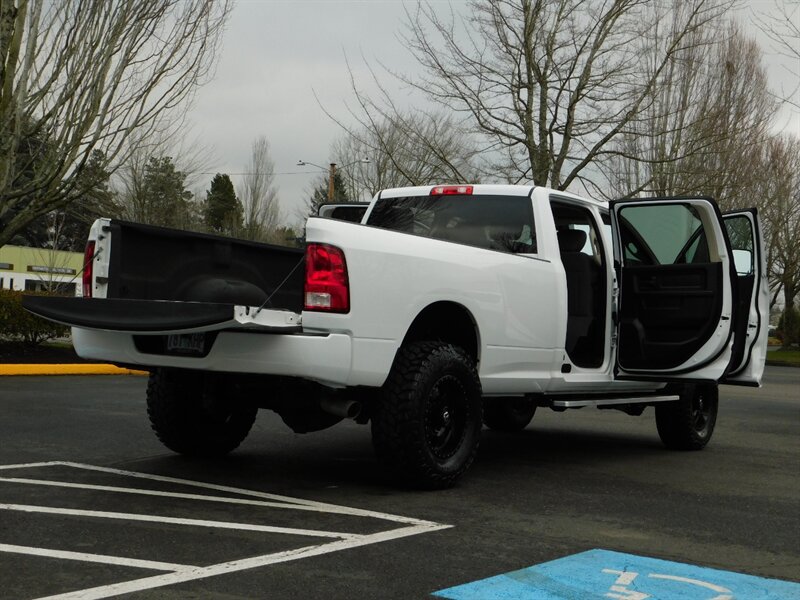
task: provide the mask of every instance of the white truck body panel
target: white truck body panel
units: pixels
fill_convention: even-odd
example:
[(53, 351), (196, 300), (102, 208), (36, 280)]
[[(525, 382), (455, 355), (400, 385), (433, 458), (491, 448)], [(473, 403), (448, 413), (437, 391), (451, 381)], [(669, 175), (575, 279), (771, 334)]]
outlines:
[(334, 331), (347, 333), (357, 340), (382, 340), (386, 344), (377, 368), (384, 378), (410, 325), (421, 311), (436, 302), (452, 302), (466, 307), (480, 331), (479, 371), (486, 393), (521, 393), (540, 390), (545, 387), (553, 368), (561, 365), (566, 316), (558, 307), (566, 302), (565, 289), (560, 282), (563, 275), (552, 262), (535, 257), (497, 252), (360, 225), (321, 219), (309, 219), (307, 226), (307, 240), (347, 248), (348, 271), (350, 275), (352, 306), (349, 314), (332, 314), (305, 311), (303, 317), (304, 329), (308, 331)]

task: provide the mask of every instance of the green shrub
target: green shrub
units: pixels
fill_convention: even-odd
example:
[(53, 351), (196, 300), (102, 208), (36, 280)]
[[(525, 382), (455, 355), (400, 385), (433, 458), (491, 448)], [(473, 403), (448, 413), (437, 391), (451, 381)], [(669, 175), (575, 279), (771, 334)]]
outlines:
[(8, 290), (0, 290), (0, 339), (5, 341), (18, 342), (28, 345), (36, 345), (53, 338), (65, 336), (69, 331), (69, 327), (42, 319), (23, 309), (21, 301), (22, 293), (18, 291)]
[(777, 337), (781, 339), (783, 347), (787, 348), (794, 344), (800, 343), (800, 312), (792, 305), (785, 307), (785, 308), (779, 320), (777, 330)]

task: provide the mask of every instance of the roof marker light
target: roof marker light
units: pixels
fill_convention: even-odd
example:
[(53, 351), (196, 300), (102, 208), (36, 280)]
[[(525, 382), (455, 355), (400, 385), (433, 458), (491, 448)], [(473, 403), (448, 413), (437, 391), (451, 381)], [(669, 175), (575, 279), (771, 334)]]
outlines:
[(443, 186), (437, 186), (433, 187), (430, 193), (431, 196), (446, 195), (472, 195), (473, 191), (473, 186), (469, 185), (447, 185)]

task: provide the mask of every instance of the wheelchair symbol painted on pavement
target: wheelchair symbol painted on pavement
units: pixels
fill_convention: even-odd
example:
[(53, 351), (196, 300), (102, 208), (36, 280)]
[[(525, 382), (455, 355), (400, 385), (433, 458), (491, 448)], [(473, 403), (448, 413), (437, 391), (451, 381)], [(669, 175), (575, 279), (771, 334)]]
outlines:
[(600, 549), (594, 549), (542, 563), (518, 570), (438, 591), (433, 595), (453, 600), (484, 600), (488, 598), (502, 598), (506, 600), (573, 600), (577, 598), (606, 598), (612, 600), (743, 600), (751, 598), (762, 600), (800, 600), (800, 583), (760, 577), (752, 575)]
[[(627, 589), (639, 575), (639, 573), (628, 571), (621, 571), (610, 569), (602, 569), (603, 573), (611, 574), (619, 576), (610, 588), (610, 592), (606, 593), (605, 596), (616, 600), (645, 600), (653, 597), (646, 593)], [(646, 577), (659, 580), (668, 580), (708, 589), (718, 594), (707, 600), (734, 600), (731, 590), (712, 583), (695, 579), (673, 575), (666, 574), (650, 573)]]

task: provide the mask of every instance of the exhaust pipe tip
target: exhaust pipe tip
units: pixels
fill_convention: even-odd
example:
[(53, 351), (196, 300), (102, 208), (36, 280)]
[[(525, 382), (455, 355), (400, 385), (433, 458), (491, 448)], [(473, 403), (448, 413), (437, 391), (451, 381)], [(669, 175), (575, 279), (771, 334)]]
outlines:
[(339, 417), (351, 419), (356, 419), (360, 414), (362, 410), (362, 405), (359, 401), (333, 398), (326, 396), (320, 400), (320, 408), (326, 412)]

